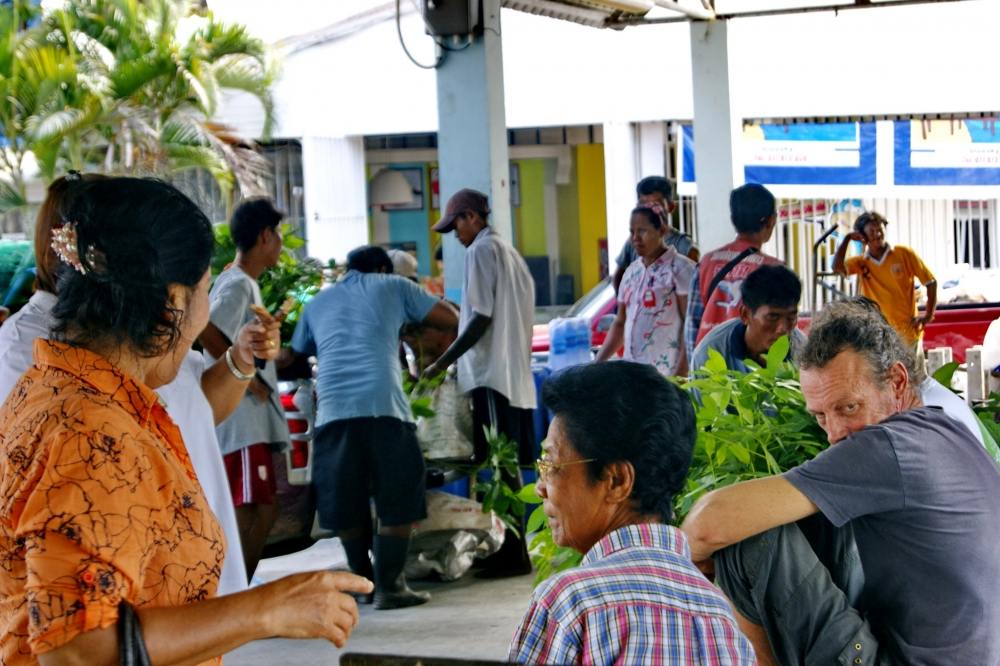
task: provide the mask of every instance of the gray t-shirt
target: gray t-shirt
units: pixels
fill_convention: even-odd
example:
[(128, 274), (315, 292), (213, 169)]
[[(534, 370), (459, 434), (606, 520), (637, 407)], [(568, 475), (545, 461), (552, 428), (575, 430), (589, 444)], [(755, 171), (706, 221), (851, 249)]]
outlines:
[[(229, 454), (258, 443), (272, 444), (284, 449), (288, 447), (289, 436), (283, 408), (280, 402), (275, 364), (269, 361), (265, 367), (257, 372), (258, 377), (271, 388), (270, 399), (266, 402), (260, 402), (248, 391), (233, 413), (216, 428), (220, 448), (223, 454)], [(231, 342), (235, 341), (239, 329), (254, 316), (249, 307), (252, 303), (263, 306), (258, 283), (235, 265), (221, 273), (216, 279), (210, 292), (210, 320)], [(216, 360), (206, 353), (212, 363)]]
[(895, 664), (1000, 664), (1000, 469), (966, 428), (933, 406), (904, 411), (854, 434), (821, 453), (816, 458), (786, 473), (784, 477), (817, 505), (822, 513), (838, 527), (851, 521), (866, 579), (860, 606)]

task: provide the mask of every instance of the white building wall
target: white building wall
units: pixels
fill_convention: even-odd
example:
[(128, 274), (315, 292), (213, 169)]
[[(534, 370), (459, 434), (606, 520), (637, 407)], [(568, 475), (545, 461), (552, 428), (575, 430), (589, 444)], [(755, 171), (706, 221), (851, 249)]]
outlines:
[(368, 242), (367, 200), (363, 141), (361, 137), (305, 137), (302, 141), (302, 153), (305, 218), (309, 255), (325, 262), (331, 258), (343, 263), (349, 251)]
[[(982, 64), (1000, 60), (1000, 41), (993, 38), (1000, 20), (1000, 3), (990, 0), (733, 20), (730, 27), (734, 106), (746, 118), (989, 111), (1000, 109), (1000, 88), (983, 75)], [(629, 28), (622, 31), (600, 30), (504, 9), (503, 17), (506, 114), (510, 128), (599, 123), (610, 121), (689, 120), (692, 116), (690, 37), (687, 24), (664, 24)], [(393, 20), (387, 20), (349, 36), (286, 56), (277, 90), (278, 137), (355, 135), (436, 131), (437, 115), (434, 73), (414, 66), (401, 51)], [(254, 32), (271, 35), (274, 4), (265, 0), (213, 0), (210, 4), (220, 18), (243, 22)], [(431, 63), (435, 53), (418, 14), (404, 14), (401, 29), (416, 59)], [(236, 119), (241, 127), (253, 127), (246, 112), (227, 104), (221, 115), (224, 120)], [(329, 16), (320, 11), (309, 29), (319, 28)], [(316, 11), (308, 2), (295, 10)]]

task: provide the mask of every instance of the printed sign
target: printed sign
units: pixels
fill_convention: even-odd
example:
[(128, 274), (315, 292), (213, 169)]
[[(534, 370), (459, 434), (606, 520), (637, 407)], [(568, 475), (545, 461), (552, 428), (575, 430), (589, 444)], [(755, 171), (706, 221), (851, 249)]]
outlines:
[(919, 185), (942, 186), (967, 185), (1000, 185), (1000, 138), (996, 119), (965, 120), (895, 121), (894, 126), (895, 147), (894, 156), (894, 179), (896, 185)]

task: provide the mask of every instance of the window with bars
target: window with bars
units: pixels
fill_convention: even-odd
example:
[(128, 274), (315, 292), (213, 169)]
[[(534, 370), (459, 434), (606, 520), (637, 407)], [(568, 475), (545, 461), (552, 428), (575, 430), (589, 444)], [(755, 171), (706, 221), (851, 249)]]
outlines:
[(988, 269), (997, 267), (997, 251), (995, 201), (956, 201), (954, 209), (953, 231), (954, 235), (954, 262), (967, 265), (976, 269)]

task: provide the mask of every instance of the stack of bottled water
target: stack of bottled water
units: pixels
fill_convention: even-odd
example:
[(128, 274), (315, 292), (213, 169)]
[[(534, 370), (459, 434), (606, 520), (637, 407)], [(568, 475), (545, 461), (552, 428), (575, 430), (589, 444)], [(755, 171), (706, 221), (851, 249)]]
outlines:
[(556, 318), (549, 323), (550, 346), (548, 365), (552, 371), (571, 366), (592, 361), (590, 323), (586, 318), (578, 317), (576, 318)]

